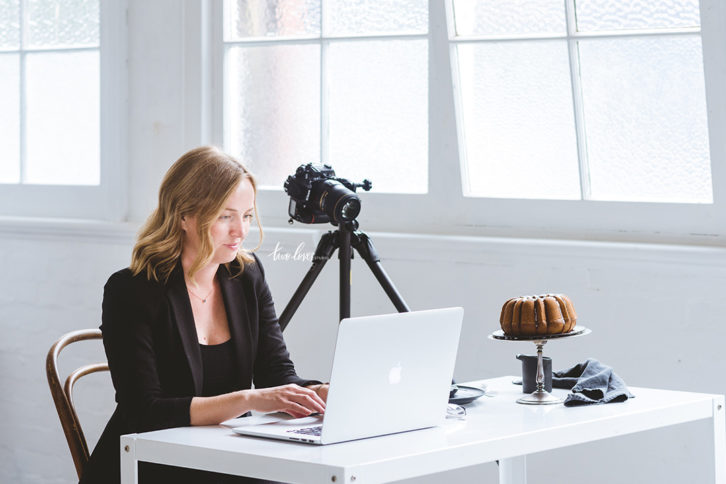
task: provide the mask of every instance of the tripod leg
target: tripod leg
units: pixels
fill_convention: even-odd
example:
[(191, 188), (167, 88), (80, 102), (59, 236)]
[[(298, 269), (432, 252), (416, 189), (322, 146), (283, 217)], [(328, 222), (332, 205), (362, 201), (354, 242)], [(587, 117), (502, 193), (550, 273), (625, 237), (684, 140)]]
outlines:
[[(353, 237), (353, 246), (365, 261), (396, 308), (400, 312), (409, 312), (410, 309), (401, 296), (395, 287), (392, 281), (383, 268), (380, 262), (380, 258), (376, 250), (367, 234), (360, 232), (356, 232)], [(452, 386), (456, 383), (452, 378)]]
[(351, 305), (351, 276), (352, 278), (351, 267), (352, 252), (351, 243), (351, 232), (346, 230), (339, 230), (339, 238), (339, 309), (340, 321), (346, 318), (350, 317)]
[(409, 312), (410, 309), (403, 299), (391, 280), (383, 268), (380, 262), (380, 258), (369, 237), (364, 233), (360, 232), (356, 232), (353, 237), (353, 246), (365, 261), (386, 293), (398, 312)]
[(289, 322), (325, 265), (330, 258), (337, 247), (337, 239), (335, 233), (329, 232), (322, 236), (319, 242), (314, 255), (312, 265), (301, 282), (280, 316), (278, 321), (283, 332)]

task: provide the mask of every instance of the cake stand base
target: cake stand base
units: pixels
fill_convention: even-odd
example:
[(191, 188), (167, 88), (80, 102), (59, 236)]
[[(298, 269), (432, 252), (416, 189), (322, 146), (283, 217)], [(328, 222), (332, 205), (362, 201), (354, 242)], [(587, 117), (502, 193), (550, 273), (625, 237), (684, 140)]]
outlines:
[(522, 404), (538, 405), (559, 404), (564, 402), (564, 398), (557, 397), (548, 392), (544, 391), (537, 390), (531, 394), (525, 396), (518, 399), (516, 402)]
[(544, 380), (545, 382), (543, 359), (543, 347), (549, 340), (553, 339), (590, 334), (590, 329), (580, 326), (568, 333), (548, 335), (524, 336), (512, 336), (506, 335), (502, 330), (494, 331), (488, 338), (499, 340), (518, 341), (531, 341), (537, 346), (537, 355), (536, 390), (532, 393), (520, 398), (515, 402), (522, 404), (537, 405), (559, 404), (564, 402), (565, 398), (557, 397), (548, 392), (544, 388)]

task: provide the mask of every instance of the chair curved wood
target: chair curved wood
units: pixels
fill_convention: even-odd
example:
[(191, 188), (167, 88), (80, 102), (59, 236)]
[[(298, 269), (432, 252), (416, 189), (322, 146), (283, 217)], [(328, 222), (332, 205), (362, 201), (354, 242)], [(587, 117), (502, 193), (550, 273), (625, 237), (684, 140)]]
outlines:
[(46, 373), (50, 389), (61, 423), (79, 479), (90, 456), (87, 443), (78, 417), (75, 408), (73, 398), (73, 386), (80, 378), (89, 374), (101, 371), (108, 371), (107, 363), (97, 363), (85, 365), (71, 372), (62, 385), (58, 367), (58, 357), (61, 351), (68, 345), (79, 341), (95, 339), (102, 339), (102, 332), (97, 329), (85, 329), (70, 332), (64, 335), (52, 345), (47, 355), (46, 362)]

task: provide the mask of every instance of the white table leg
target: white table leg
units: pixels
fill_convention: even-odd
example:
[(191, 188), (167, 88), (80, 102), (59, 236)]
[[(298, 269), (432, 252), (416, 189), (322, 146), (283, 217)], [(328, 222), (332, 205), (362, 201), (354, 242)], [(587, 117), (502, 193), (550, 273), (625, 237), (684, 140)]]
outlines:
[(713, 399), (713, 418), (714, 432), (713, 437), (714, 441), (715, 479), (715, 484), (726, 484), (726, 419), (725, 415), (726, 411), (726, 407), (724, 403), (724, 396), (719, 395)]
[(521, 456), (499, 460), (499, 484), (526, 484), (527, 480), (526, 471), (526, 456)]
[(121, 446), (120, 450), (121, 454), (121, 484), (138, 484), (138, 462), (136, 458), (135, 445), (135, 439), (132, 434), (131, 436), (125, 436), (121, 438)]

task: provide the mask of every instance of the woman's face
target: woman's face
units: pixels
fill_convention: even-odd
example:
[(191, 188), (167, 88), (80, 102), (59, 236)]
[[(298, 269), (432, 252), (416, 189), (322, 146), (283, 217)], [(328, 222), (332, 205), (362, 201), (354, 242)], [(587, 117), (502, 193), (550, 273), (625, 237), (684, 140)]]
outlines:
[[(211, 263), (216, 264), (222, 264), (230, 262), (235, 259), (243, 241), (247, 236), (254, 213), (254, 190), (250, 180), (245, 177), (225, 201), (221, 212), (213, 223), (210, 230), (214, 251)], [(197, 215), (182, 217), (182, 229), (184, 233), (182, 252), (183, 257), (192, 260), (196, 257), (201, 244), (197, 231)]]

